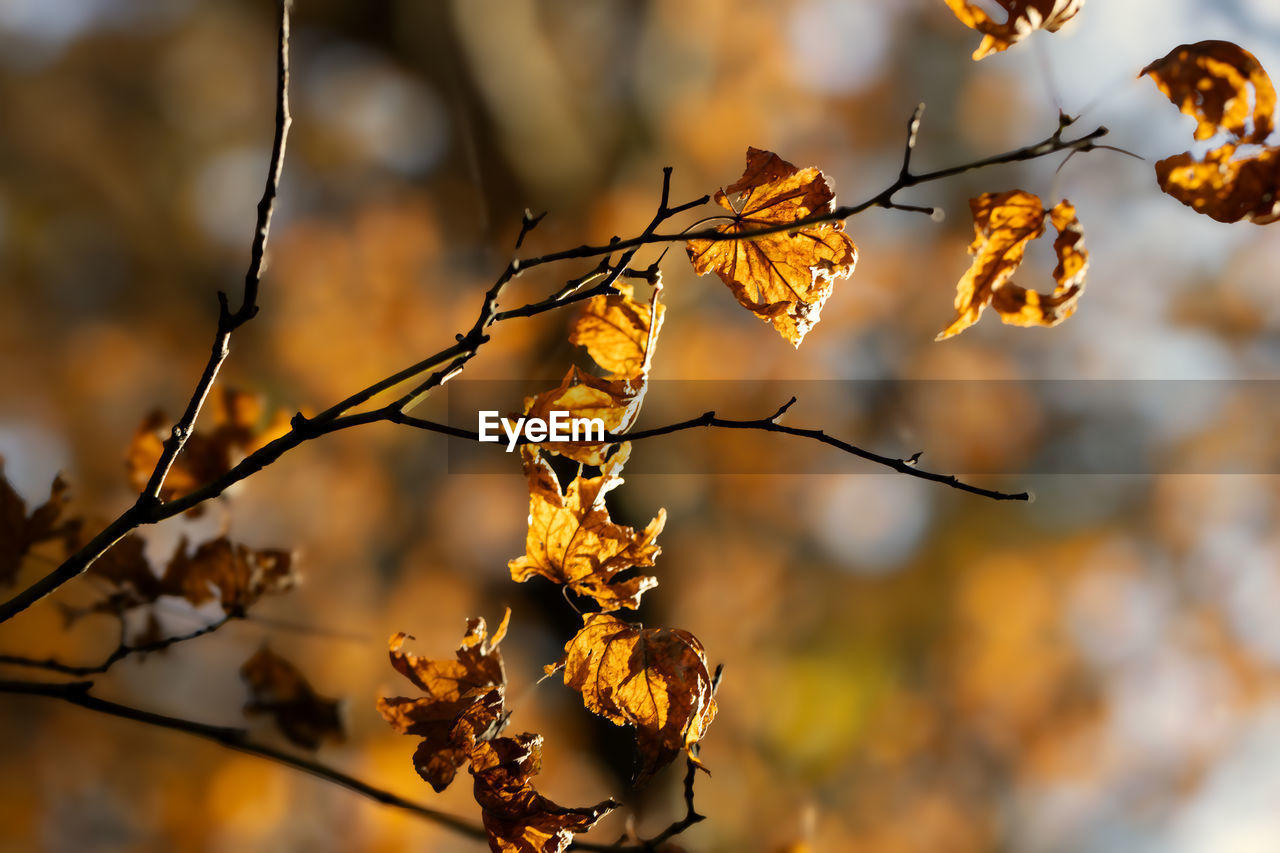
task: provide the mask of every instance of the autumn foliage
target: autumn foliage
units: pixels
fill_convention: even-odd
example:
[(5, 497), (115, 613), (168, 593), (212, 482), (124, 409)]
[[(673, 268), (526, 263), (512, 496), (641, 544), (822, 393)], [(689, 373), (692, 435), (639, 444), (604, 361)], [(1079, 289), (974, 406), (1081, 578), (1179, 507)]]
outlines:
[[(1028, 498), (925, 469), (919, 453), (897, 457), (865, 451), (821, 430), (785, 427), (794, 398), (767, 418), (729, 420), (714, 413), (645, 431), (636, 429), (663, 354), (674, 345), (675, 318), (685, 309), (658, 266), (688, 263), (694, 276), (716, 275), (756, 332), (780, 346), (759, 320), (797, 350), (818, 326), (839, 282), (855, 283), (859, 257), (879, 249), (859, 232), (860, 250), (845, 222), (871, 208), (919, 214), (933, 209), (896, 201), (895, 193), (971, 171), (987, 182), (989, 166), (1095, 151), (1105, 129), (1071, 137), (1077, 118), (1060, 111), (1057, 129), (1041, 142), (959, 166), (923, 172), (913, 162), (922, 113), (915, 111), (896, 180), (860, 205), (838, 206), (833, 182), (817, 165), (797, 166), (773, 151), (747, 146), (742, 176), (687, 204), (671, 204), (672, 173), (666, 169), (655, 220), (639, 236), (534, 255), (524, 245), (542, 218), (525, 212), (513, 254), (474, 317), (433, 357), (408, 344), (412, 361), (322, 411), (291, 414), (217, 378), (228, 349), (215, 347), (190, 408), (177, 422), (158, 408), (142, 417), (127, 444), (121, 478), (138, 500), (112, 523), (72, 507), (70, 478), (55, 476), (46, 500), (31, 508), (0, 470), (0, 585), (16, 588), (6, 621), (70, 580), (90, 586), (83, 601), (57, 604), (66, 626), (106, 614), (115, 620), (120, 640), (97, 664), (69, 664), (54, 657), (4, 656), (4, 663), (66, 678), (101, 675), (124, 657), (141, 658), (255, 616), (267, 601), (295, 590), (306, 567), (306, 548), (250, 546), (227, 509), (229, 490), (302, 445), (348, 429), (381, 423), (474, 440), (469, 424), (442, 424), (417, 408), (470, 365), (506, 321), (560, 312), (564, 322), (539, 342), (555, 355), (543, 389), (508, 404), (526, 418), (549, 419), (554, 411), (602, 422), (608, 435), (599, 441), (520, 441), (518, 501), (528, 518), (516, 524), (525, 541), (496, 562), (502, 585), (567, 608), (541, 660), (508, 674), (509, 629), (541, 618), (507, 606), (496, 628), (472, 615), (451, 655), (408, 651), (440, 615), (436, 600), (422, 594), (402, 623), (379, 626), (389, 658), (364, 661), (400, 687), (346, 700), (329, 695), (315, 672), (262, 644), (239, 666), (245, 716), (266, 718), (294, 753), (263, 746), (243, 733), (189, 722), (186, 731), (293, 766), (393, 806), (440, 820), (436, 812), (319, 763), (312, 753), (348, 741), (353, 716), (379, 714), (404, 747), (396, 759), (439, 796), (469, 787), (480, 821), (471, 830), (497, 853), (562, 853), (611, 815), (629, 814), (630, 805), (600, 792), (561, 806), (534, 786), (557, 731), (523, 721), (514, 683), (548, 681), (569, 705), (629, 738), (629, 793), (647, 790), (673, 762), (684, 769), (685, 815), (647, 838), (629, 821), (620, 841), (591, 849), (677, 851), (671, 840), (703, 818), (694, 808), (694, 787), (717, 769), (701, 747), (752, 712), (719, 696), (721, 653), (681, 625), (695, 606), (749, 598), (753, 582), (766, 589), (758, 596), (815, 635), (824, 629), (791, 594), (786, 571), (730, 589), (722, 583), (650, 606), (667, 593), (664, 554), (696, 541), (681, 510), (699, 499), (672, 493), (672, 502), (620, 501), (627, 468), (648, 437), (704, 427), (777, 432), (838, 448), (909, 476), (1008, 501)], [(1053, 593), (1044, 580), (995, 561), (977, 581), (959, 580), (956, 624), (918, 643), (937, 643), (917, 677), (945, 680), (949, 709), (934, 708), (909, 681), (882, 687), (875, 666), (857, 674), (879, 692), (873, 701), (833, 683), (855, 678), (820, 660), (806, 673), (813, 695), (788, 697), (803, 733), (810, 717), (841, 716), (884, 753), (867, 758), (869, 767), (947, 750), (947, 713), (991, 714), (978, 752), (1023, 744), (1047, 767), (1065, 761), (1046, 721), (1049, 706), (1067, 707), (1082, 730), (1092, 723), (1094, 697), (1073, 690), (1079, 661), (1039, 647), (1053, 631)], [(1191, 141), (1216, 146), (1163, 158), (1154, 166), (1159, 190), (1216, 222), (1268, 224), (1280, 218), (1280, 145), (1274, 145), (1276, 93), (1256, 57), (1229, 41), (1183, 44), (1140, 71), (1195, 125)], [(1090, 256), (1078, 208), (1050, 186), (1014, 190), (992, 178), (967, 200), (973, 227), (966, 269), (954, 287), (955, 317), (934, 340), (955, 339), (991, 310), (1008, 326), (1052, 328), (1083, 310)], [(1087, 12), (1084, 0), (999, 0), (1000, 22), (975, 2), (944, 0), (959, 22), (982, 35), (974, 61), (1058, 31)], [(99, 699), (91, 682), (7, 682), (1, 691), (57, 698), (94, 710), (183, 731), (183, 722)], [(764, 530), (753, 546), (717, 541), (691, 548), (698, 560), (727, 564), (771, 553), (767, 532), (783, 513), (763, 511), (746, 521)], [(598, 258), (595, 270), (523, 305), (513, 294), (546, 268)], [(248, 285), (243, 307), (234, 313), (222, 294), (217, 326), (221, 343), (259, 310)], [(983, 620), (997, 597), (986, 584), (1017, 589), (1020, 606), (997, 625)], [(190, 525), (163, 550), (140, 531), (170, 519)], [(947, 830), (962, 819), (923, 796), (913, 806)], [(657, 245), (685, 248), (684, 254), (640, 268), (635, 253)], [(1023, 261), (1052, 226), (1052, 271)], [(287, 116), (287, 10), (280, 37), (280, 116)], [(1010, 665), (1001, 655), (1010, 643), (1038, 649), (1033, 666)], [(671, 232), (659, 227), (710, 202), (710, 214)], [(379, 507), (408, 527), (421, 524), (419, 508)], [(467, 527), (459, 538), (478, 553), (490, 547), (484, 532)], [(369, 252), (401, 278), (417, 264)], [(176, 631), (165, 612), (176, 606), (197, 625)], [(966, 261), (959, 240), (945, 249), (957, 272)], [(748, 613), (732, 613), (735, 631), (757, 631)], [(823, 741), (809, 759), (833, 776)], [(956, 850), (983, 850), (984, 827)], [(282, 156), (288, 121), (279, 120), (275, 156)], [(278, 167), (260, 209), (271, 212)], [(258, 239), (265, 242), (270, 216), (260, 213)], [(969, 357), (962, 341), (938, 349)], [(457, 590), (439, 601), (475, 603)], [(933, 11), (955, 28), (942, 2)], [(1006, 691), (1010, 671), (1024, 681)], [(712, 279), (717, 298), (736, 310)], [(258, 250), (250, 278), (263, 270)]]

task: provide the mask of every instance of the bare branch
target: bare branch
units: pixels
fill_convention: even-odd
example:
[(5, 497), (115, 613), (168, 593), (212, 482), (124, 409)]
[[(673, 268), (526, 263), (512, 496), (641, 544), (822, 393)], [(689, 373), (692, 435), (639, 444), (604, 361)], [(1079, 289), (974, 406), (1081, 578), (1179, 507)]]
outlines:
[(94, 682), (49, 683), (16, 681), (0, 681), (0, 693), (35, 696), (59, 699), (92, 711), (198, 736), (244, 753), (257, 756), (304, 772), (347, 789), (374, 801), (403, 810), (440, 824), (471, 838), (487, 839), (487, 833), (483, 828), (455, 816), (408, 800), (314, 760), (292, 754), (268, 745), (253, 743), (242, 729), (211, 725), (159, 714), (98, 698), (90, 693)]
[(0, 655), (0, 664), (40, 669), (72, 676), (81, 676), (105, 673), (117, 662), (132, 655), (161, 651), (174, 645), (212, 633), (237, 616), (225, 615), (213, 622), (191, 632), (137, 645), (130, 645), (122, 641), (113, 652), (100, 663), (93, 665), (74, 665), (66, 664), (51, 658), (45, 659), (36, 659), (6, 654)]
[[(942, 484), (961, 491), (995, 500), (1029, 501), (1031, 496), (1026, 492), (1010, 493), (965, 483), (954, 476), (922, 470), (915, 465), (919, 454), (907, 459), (894, 458), (873, 452), (829, 435), (822, 430), (786, 426), (775, 422), (794, 402), (794, 398), (771, 415), (756, 419), (735, 419), (721, 418), (711, 411), (687, 420), (650, 429), (620, 434), (605, 432), (603, 443), (633, 442), (696, 428), (709, 428), (759, 431), (789, 435), (817, 441), (842, 451), (909, 476)], [(479, 442), (478, 432), (411, 416), (400, 412), (387, 412), (386, 420), (415, 428)], [(522, 435), (516, 441), (517, 445), (534, 443)]]

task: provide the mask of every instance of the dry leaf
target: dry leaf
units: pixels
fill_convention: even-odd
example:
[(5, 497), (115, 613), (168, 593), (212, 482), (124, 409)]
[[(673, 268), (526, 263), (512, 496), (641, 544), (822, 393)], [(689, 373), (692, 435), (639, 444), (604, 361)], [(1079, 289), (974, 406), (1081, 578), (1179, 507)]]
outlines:
[(666, 307), (657, 302), (659, 288), (655, 288), (654, 301), (648, 305), (634, 300), (632, 286), (622, 281), (613, 285), (620, 293), (593, 297), (587, 301), (572, 326), (569, 337), (571, 343), (585, 347), (592, 360), (607, 373), (610, 380), (636, 379), (648, 375), (654, 341), (661, 327)]
[(605, 494), (623, 482), (614, 465), (594, 478), (576, 477), (563, 495), (552, 467), (534, 452), (524, 455), (530, 490), (530, 513), (525, 555), (508, 562), (513, 580), (523, 582), (537, 574), (596, 601), (603, 611), (638, 607), (643, 593), (657, 585), (656, 578), (639, 574), (619, 581), (617, 575), (627, 569), (652, 567), (661, 549), (654, 543), (665, 523), (665, 510), (661, 510), (642, 532), (613, 522), (605, 504)]
[(584, 616), (584, 626), (565, 648), (564, 683), (582, 694), (586, 708), (618, 725), (635, 726), (641, 761), (638, 783), (645, 781), (684, 749), (693, 758), (691, 747), (701, 739), (716, 713), (712, 682), (701, 643), (689, 632), (671, 629), (646, 629), (603, 613)]
[[(842, 222), (811, 225), (752, 238), (688, 241), (687, 249), (695, 270), (700, 275), (715, 271), (735, 295), (739, 303), (773, 325), (783, 337), (798, 347), (807, 332), (819, 321), (821, 309), (831, 293), (835, 279), (852, 275), (858, 256), (856, 246), (843, 229)], [(715, 229), (722, 234), (732, 236), (833, 211), (834, 195), (822, 173), (815, 168), (798, 169), (771, 152), (749, 147), (746, 170), (740, 180), (714, 194), (716, 202), (731, 213), (731, 222)], [(729, 197), (740, 194), (736, 207)]]
[[(1143, 70), (1181, 111), (1196, 118), (1198, 123), (1193, 137), (1201, 141), (1223, 132), (1232, 139), (1198, 158), (1188, 152), (1161, 160), (1154, 166), (1161, 190), (1202, 214), (1224, 223), (1246, 221), (1261, 225), (1280, 220), (1280, 148), (1273, 146), (1236, 158), (1239, 144), (1262, 144), (1273, 129), (1276, 94), (1268, 75), (1252, 54), (1227, 41), (1206, 41), (1178, 47)], [(1253, 86), (1252, 111), (1248, 87)]]
[(1054, 326), (1072, 315), (1085, 284), (1088, 256), (1083, 243), (1083, 232), (1073, 207), (1066, 199), (1055, 205), (1049, 215), (1058, 235), (1053, 245), (1059, 261), (1053, 275), (1058, 284), (1052, 293), (1044, 294), (1027, 290), (1012, 283), (1011, 279), (1022, 261), (1027, 243), (1043, 235), (1046, 213), (1038, 196), (1019, 190), (996, 194), (989, 193), (969, 200), (974, 219), (975, 237), (968, 250), (974, 257), (970, 268), (958, 283), (955, 302), (958, 318), (935, 339), (942, 340), (960, 333), (976, 322), (987, 305), (995, 308), (1004, 323), (1023, 326)]
[(161, 576), (146, 561), (143, 540), (135, 534), (129, 534), (109, 549), (88, 570), (117, 588), (109, 599), (90, 609), (97, 611), (118, 612), (153, 603), (162, 596), (179, 596), (195, 607), (215, 599), (228, 615), (242, 615), (263, 596), (281, 593), (293, 588), (298, 581), (291, 552), (283, 549), (256, 549), (233, 543), (225, 536), (204, 542), (191, 553), (185, 538), (180, 542)]
[(478, 745), (472, 753), (470, 771), (475, 779), (474, 794), (482, 809), (483, 825), (488, 833), (491, 850), (497, 853), (559, 853), (567, 848), (576, 833), (586, 832), (619, 804), (610, 800), (585, 808), (567, 808), (558, 805), (538, 793), (529, 780), (541, 770), (541, 736), (527, 733), (512, 737), (502, 737)]
[(68, 540), (76, 534), (80, 525), (80, 519), (60, 519), (69, 499), (69, 487), (59, 474), (52, 483), (48, 500), (27, 514), (26, 504), (9, 482), (3, 471), (4, 460), (0, 456), (0, 585), (11, 585), (16, 579), (22, 559), (35, 544), (58, 539)]
[(1232, 160), (1236, 145), (1228, 144), (1207, 153), (1202, 161), (1197, 161), (1189, 152), (1159, 161), (1156, 165), (1158, 182), (1164, 192), (1198, 212), (1224, 223), (1244, 221), (1264, 225), (1280, 219), (1280, 148), (1269, 147), (1252, 156)]
[(244, 708), (245, 714), (266, 713), (273, 715), (281, 731), (290, 742), (302, 748), (315, 750), (323, 740), (344, 741), (344, 734), (338, 711), (339, 702), (317, 695), (298, 669), (282, 657), (264, 647), (247, 660), (240, 670), (241, 677), (250, 689), (251, 698)]
[(467, 633), (457, 651), (455, 660), (430, 660), (401, 651), (408, 634), (396, 633), (389, 642), (390, 659), (394, 668), (428, 695), (418, 698), (380, 697), (377, 704), (379, 712), (399, 733), (422, 737), (414, 756), (414, 765), (420, 775), (439, 793), (447, 787), (478, 744), (498, 735), (505, 721), (503, 706), (506, 679), (501, 654), (497, 647), (505, 634), (510, 615), (508, 608), (496, 633), (490, 638), (483, 618), (468, 620)]
[(993, 52), (1000, 52), (1024, 39), (1037, 29), (1056, 32), (1082, 9), (1086, 0), (992, 0), (1007, 13), (1004, 23), (997, 23), (978, 4), (961, 0), (946, 0), (947, 4), (963, 24), (983, 34), (984, 38), (971, 57), (976, 61)]
[[(1194, 133), (1195, 140), (1206, 140), (1221, 132), (1227, 132), (1241, 142), (1262, 143), (1273, 128), (1276, 93), (1268, 75), (1254, 56), (1232, 42), (1211, 40), (1181, 45), (1143, 69), (1139, 76), (1150, 76), (1162, 92), (1184, 113), (1197, 119), (1198, 125)], [(1253, 86), (1254, 101), (1251, 115), (1248, 90), (1249, 85)], [(1252, 118), (1252, 130), (1247, 129), (1246, 121)]]
[(165, 594), (183, 597), (195, 607), (215, 598), (228, 614), (242, 614), (263, 595), (282, 593), (296, 585), (297, 576), (293, 571), (291, 552), (279, 549), (254, 549), (238, 544), (234, 545), (224, 536), (203, 543), (188, 557), (184, 539), (166, 570), (162, 583)]
[[(288, 432), (290, 419), (281, 409), (264, 426), (259, 426), (263, 412), (261, 398), (257, 395), (232, 389), (225, 389), (209, 397), (208, 408), (215, 424), (211, 433), (192, 432), (183, 450), (170, 469), (160, 493), (161, 499), (167, 501), (186, 494), (222, 476), (241, 458)], [(172, 424), (162, 411), (149, 414), (135, 432), (127, 453), (127, 470), (132, 487), (140, 492), (145, 487), (163, 451), (164, 442), (169, 436)]]
[[(608, 433), (619, 434), (629, 429), (638, 415), (647, 386), (647, 374), (633, 379), (610, 380), (596, 377), (573, 366), (556, 388), (524, 400), (524, 416), (550, 421), (552, 412), (567, 412), (569, 418), (599, 419)], [(602, 467), (610, 457), (609, 449), (612, 445), (600, 443), (564, 441), (543, 443), (538, 447), (593, 467)]]

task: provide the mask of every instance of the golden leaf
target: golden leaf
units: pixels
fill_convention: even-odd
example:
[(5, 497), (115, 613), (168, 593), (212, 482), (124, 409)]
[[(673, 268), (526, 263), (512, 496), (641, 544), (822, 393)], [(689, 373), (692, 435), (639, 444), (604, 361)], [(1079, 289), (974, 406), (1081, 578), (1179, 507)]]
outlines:
[(541, 770), (541, 736), (526, 733), (513, 737), (501, 737), (478, 745), (472, 752), (470, 771), (474, 778), (474, 797), (482, 809), (482, 822), (489, 835), (490, 849), (496, 853), (559, 853), (567, 848), (576, 833), (585, 832), (618, 805), (610, 799), (591, 807), (569, 808), (560, 806), (538, 793), (529, 780)]
[(635, 726), (641, 763), (638, 781), (645, 781), (683, 749), (693, 758), (691, 747), (702, 738), (717, 710), (702, 644), (689, 632), (671, 629), (646, 629), (605, 614), (587, 614), (581, 631), (565, 645), (564, 683), (582, 694), (586, 708), (618, 725)]
[(438, 793), (445, 789), (479, 743), (497, 736), (505, 722), (504, 709), (505, 675), (501, 654), (497, 647), (505, 635), (510, 615), (508, 608), (498, 629), (490, 639), (483, 618), (468, 620), (467, 632), (456, 653), (455, 660), (429, 660), (401, 651), (408, 634), (398, 633), (389, 640), (390, 659), (393, 667), (428, 695), (418, 698), (380, 697), (376, 703), (380, 714), (399, 733), (422, 737), (413, 757), (415, 769)]
[(297, 576), (293, 571), (293, 556), (290, 551), (279, 549), (253, 549), (240, 544), (233, 544), (224, 536), (203, 543), (189, 556), (185, 539), (180, 543), (161, 580), (161, 594), (183, 597), (194, 606), (217, 599), (228, 614), (240, 614), (264, 595), (284, 592), (296, 585)]
[(322, 740), (344, 741), (344, 734), (338, 711), (339, 702), (317, 695), (296, 667), (284, 658), (264, 647), (247, 660), (240, 670), (240, 675), (251, 691), (251, 699), (244, 709), (245, 714), (266, 713), (273, 715), (279, 728), (290, 742), (307, 749), (316, 749)]
[(1085, 284), (1088, 256), (1083, 244), (1083, 232), (1073, 206), (1066, 200), (1060, 201), (1051, 211), (1050, 218), (1058, 234), (1054, 247), (1059, 263), (1053, 274), (1058, 285), (1052, 293), (1044, 294), (1027, 290), (1012, 283), (1011, 279), (1022, 261), (1027, 243), (1043, 235), (1046, 213), (1038, 196), (1020, 190), (996, 194), (987, 193), (969, 201), (974, 219), (975, 237), (968, 250), (974, 257), (970, 268), (958, 283), (955, 302), (958, 318), (935, 338), (940, 341), (960, 333), (976, 322), (987, 305), (991, 305), (1007, 324), (1026, 326), (1054, 326), (1072, 315)]
[[(1143, 69), (1139, 76), (1150, 76), (1162, 92), (1184, 113), (1195, 118), (1198, 124), (1193, 136), (1197, 140), (1209, 139), (1223, 130), (1243, 142), (1262, 143), (1273, 128), (1276, 92), (1265, 70), (1253, 55), (1231, 42), (1212, 40), (1181, 45)], [(1253, 85), (1254, 102), (1251, 116), (1247, 85)], [(1246, 122), (1252, 116), (1252, 131), (1246, 129)]]
[[(634, 379), (602, 379), (573, 366), (555, 389), (524, 399), (524, 416), (550, 422), (552, 412), (566, 412), (570, 419), (599, 419), (608, 433), (619, 434), (629, 429), (638, 415), (647, 387), (647, 374)], [(539, 446), (549, 452), (562, 455), (587, 465), (602, 467), (610, 457), (608, 444), (580, 441), (545, 442)]]
[(648, 375), (654, 342), (662, 324), (666, 308), (657, 301), (660, 285), (655, 289), (653, 301), (648, 305), (635, 301), (631, 285), (618, 281), (614, 286), (620, 293), (593, 297), (587, 301), (572, 326), (569, 339), (572, 344), (583, 346), (596, 364), (608, 373), (611, 380), (635, 379)]
[(978, 4), (962, 0), (944, 0), (963, 24), (983, 34), (984, 38), (972, 56), (976, 62), (993, 52), (1000, 52), (1024, 39), (1037, 29), (1056, 32), (1082, 9), (1086, 0), (994, 0), (1006, 13), (1006, 21), (997, 24)]
[[(807, 332), (819, 321), (821, 309), (832, 291), (835, 279), (851, 275), (857, 262), (857, 249), (840, 222), (815, 224), (755, 237), (717, 240), (699, 239), (687, 242), (688, 254), (698, 275), (715, 271), (742, 305), (773, 325), (783, 337), (798, 347)], [(798, 169), (771, 152), (749, 147), (743, 178), (714, 194), (716, 202), (732, 214), (731, 221), (715, 230), (730, 237), (833, 211), (834, 195), (822, 173), (815, 168)], [(729, 198), (740, 193), (737, 207)]]
[(1207, 153), (1202, 161), (1198, 161), (1188, 152), (1159, 161), (1156, 165), (1157, 180), (1164, 192), (1198, 212), (1224, 223), (1243, 221), (1264, 225), (1280, 219), (1280, 148), (1268, 147), (1250, 157), (1231, 159), (1237, 146), (1228, 144)]
[[(1262, 144), (1273, 129), (1276, 94), (1268, 75), (1252, 54), (1227, 41), (1206, 41), (1178, 47), (1143, 70), (1181, 111), (1196, 118), (1198, 123), (1193, 138), (1203, 140), (1224, 132), (1234, 138), (1198, 158), (1188, 152), (1161, 160), (1154, 166), (1160, 189), (1197, 212), (1224, 223), (1246, 221), (1261, 225), (1280, 220), (1280, 148), (1273, 146), (1236, 158), (1239, 144)], [(1249, 101), (1249, 85), (1253, 90), (1252, 112)]]
[(619, 581), (616, 575), (627, 569), (652, 566), (661, 549), (653, 543), (665, 524), (666, 514), (662, 508), (642, 532), (613, 522), (604, 501), (606, 493), (624, 481), (617, 474), (621, 460), (595, 478), (576, 477), (563, 495), (552, 467), (534, 452), (524, 455), (530, 490), (530, 513), (525, 555), (508, 562), (513, 580), (522, 583), (537, 574), (596, 601), (604, 611), (638, 607), (643, 593), (658, 584), (653, 576), (638, 575)]

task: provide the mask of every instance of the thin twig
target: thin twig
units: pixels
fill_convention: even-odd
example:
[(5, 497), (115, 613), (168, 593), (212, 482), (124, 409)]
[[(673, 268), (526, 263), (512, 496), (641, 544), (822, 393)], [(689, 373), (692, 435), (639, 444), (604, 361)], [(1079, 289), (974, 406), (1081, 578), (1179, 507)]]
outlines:
[(92, 665), (69, 665), (52, 658), (44, 659), (36, 659), (13, 655), (0, 655), (0, 664), (40, 669), (72, 676), (81, 676), (105, 673), (117, 662), (132, 655), (161, 651), (174, 645), (212, 633), (237, 616), (225, 615), (213, 622), (189, 633), (170, 637), (155, 641), (136, 645), (130, 645), (122, 641), (113, 652), (100, 663)]
[(7, 621), (82, 572), (125, 534), (153, 519), (161, 502), (160, 494), (165, 478), (193, 431), (195, 422), (229, 352), (232, 333), (257, 313), (257, 297), (271, 218), (282, 169), (288, 130), (291, 122), (288, 105), (288, 60), (290, 0), (282, 0), (278, 40), (277, 103), (271, 161), (263, 195), (258, 206), (257, 223), (240, 307), (232, 313), (225, 293), (219, 293), (219, 321), (208, 360), (184, 412), (163, 444), (162, 453), (146, 485), (133, 505), (61, 565), (0, 606), (0, 623)]
[[(683, 421), (649, 429), (619, 434), (606, 431), (601, 443), (608, 444), (643, 440), (691, 429), (704, 428), (752, 430), (795, 436), (817, 441), (850, 454), (909, 476), (942, 484), (961, 491), (995, 500), (1029, 501), (1031, 495), (1026, 492), (1010, 493), (965, 483), (954, 476), (927, 471), (915, 466), (920, 454), (904, 459), (882, 455), (834, 437), (819, 429), (808, 429), (782, 425), (776, 421), (793, 402), (795, 398), (770, 416), (754, 419), (731, 419), (719, 417), (713, 410)], [(389, 412), (385, 419), (395, 423), (476, 442), (480, 441), (478, 432), (411, 416), (401, 412)], [(516, 445), (539, 443), (530, 441), (523, 435), (516, 439)]]
[(488, 839), (484, 828), (456, 816), (421, 805), (379, 788), (317, 761), (292, 754), (268, 745), (253, 743), (242, 729), (210, 725), (151, 712), (96, 697), (89, 693), (93, 686), (91, 681), (52, 683), (14, 681), (0, 681), (0, 693), (56, 698), (81, 707), (109, 715), (198, 736), (238, 751), (263, 758), (305, 772), (382, 804), (401, 809), (440, 824), (471, 838)]

